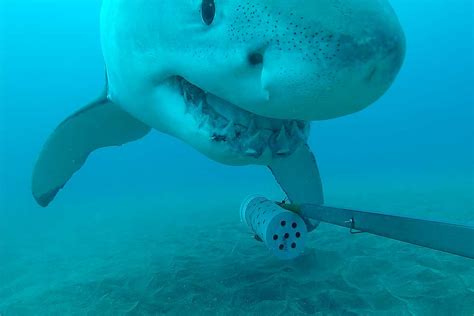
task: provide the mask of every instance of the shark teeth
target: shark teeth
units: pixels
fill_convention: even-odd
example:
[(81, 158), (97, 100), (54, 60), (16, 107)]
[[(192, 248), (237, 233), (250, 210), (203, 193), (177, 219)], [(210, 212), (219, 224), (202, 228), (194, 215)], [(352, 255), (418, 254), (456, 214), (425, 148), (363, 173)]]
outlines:
[(191, 100), (187, 90), (183, 90), (183, 95), (185, 99), (185, 100), (189, 102)]
[(197, 113), (202, 113), (203, 111), (203, 102), (204, 101), (200, 100), (197, 107)]
[(254, 157), (258, 156), (258, 152), (254, 149), (253, 148), (249, 148), (245, 150), (245, 154), (248, 156), (250, 156)]
[(276, 148), (275, 150), (278, 155), (282, 155), (287, 154), (291, 151), (290, 146), (290, 142), (288, 138), (286, 130), (284, 126), (282, 126), (278, 135), (276, 138)]
[(257, 131), (257, 126), (254, 118), (252, 117), (249, 124), (247, 129), (247, 133), (250, 135), (254, 135), (258, 130)]
[(257, 157), (261, 155), (263, 151), (264, 144), (262, 140), (262, 136), (261, 132), (257, 131), (256, 133), (249, 138), (248, 139), (245, 144), (244, 148), (245, 150), (245, 154), (249, 156)]
[(236, 136), (236, 132), (235, 125), (233, 120), (231, 120), (224, 129), (223, 128), (222, 134), (228, 137), (229, 138), (233, 138)]
[(292, 122), (291, 131), (291, 135), (294, 137), (298, 137), (302, 139), (306, 138), (305, 137), (304, 133), (299, 127), (296, 121), (294, 121)]
[(250, 157), (258, 158), (269, 153), (274, 156), (288, 156), (307, 139), (310, 127), (309, 123), (303, 121), (274, 119), (253, 114), (206, 92), (182, 78), (177, 76), (177, 85), (185, 103), (185, 113), (194, 117), (197, 128), (201, 130), (208, 135), (210, 140), (217, 143), (225, 143), (229, 149)]
[(203, 116), (203, 118), (201, 122), (200, 122), (198, 126), (200, 129), (206, 126), (210, 125), (210, 117), (208, 116)]

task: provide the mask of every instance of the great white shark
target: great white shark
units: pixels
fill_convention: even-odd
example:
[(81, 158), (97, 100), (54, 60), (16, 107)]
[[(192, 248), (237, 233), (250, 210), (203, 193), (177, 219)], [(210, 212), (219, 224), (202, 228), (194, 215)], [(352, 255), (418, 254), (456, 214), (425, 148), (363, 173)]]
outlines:
[(35, 166), (32, 179), (33, 196), (41, 206), (47, 206), (76, 171), (82, 167), (90, 153), (102, 147), (117, 146), (142, 138), (153, 129), (177, 137), (213, 160), (230, 165), (256, 164), (268, 166), (290, 201), (297, 203), (324, 203), (322, 185), (316, 161), (307, 143), (311, 121), (330, 119), (357, 112), (373, 103), (387, 91), (399, 72), (405, 53), (405, 39), (399, 20), (387, 0), (254, 0), (103, 0), (101, 15), (101, 43), (106, 66), (107, 82), (104, 92), (98, 99), (74, 113), (57, 127), (44, 145)]

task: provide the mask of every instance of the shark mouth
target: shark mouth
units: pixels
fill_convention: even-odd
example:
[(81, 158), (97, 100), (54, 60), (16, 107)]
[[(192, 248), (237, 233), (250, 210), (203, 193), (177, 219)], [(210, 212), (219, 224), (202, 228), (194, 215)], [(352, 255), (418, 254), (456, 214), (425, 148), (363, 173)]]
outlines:
[(291, 155), (299, 146), (307, 141), (310, 128), (310, 122), (295, 120), (284, 120), (265, 117), (249, 112), (199, 88), (181, 77), (177, 76), (175, 82), (186, 106), (186, 113), (192, 115), (196, 122), (199, 129), (203, 130), (209, 135), (210, 141), (227, 144), (231, 150), (250, 157), (259, 158), (266, 150), (270, 150), (273, 157), (285, 157)]

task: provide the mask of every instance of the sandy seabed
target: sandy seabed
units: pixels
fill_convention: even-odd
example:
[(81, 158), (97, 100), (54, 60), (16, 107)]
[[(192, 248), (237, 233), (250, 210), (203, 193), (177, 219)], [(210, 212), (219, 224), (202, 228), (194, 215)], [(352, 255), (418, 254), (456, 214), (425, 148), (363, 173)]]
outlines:
[[(20, 215), (22, 222), (11, 222), (1, 226), (4, 237), (0, 244), (0, 315), (189, 315), (457, 315), (473, 316), (474, 312), (474, 261), (364, 234), (350, 235), (347, 230), (324, 225), (311, 235), (308, 246), (303, 256), (291, 262), (283, 262), (271, 256), (262, 243), (257, 242), (246, 227), (238, 220), (237, 201), (214, 200), (208, 203), (194, 203), (170, 197), (168, 201), (154, 202), (106, 199), (86, 202), (80, 205), (56, 207), (51, 215), (37, 214), (29, 218)], [(472, 201), (468, 199), (457, 204), (472, 213)], [(384, 203), (371, 201), (360, 199), (360, 205), (376, 207)], [(226, 206), (225, 216), (218, 216)]]

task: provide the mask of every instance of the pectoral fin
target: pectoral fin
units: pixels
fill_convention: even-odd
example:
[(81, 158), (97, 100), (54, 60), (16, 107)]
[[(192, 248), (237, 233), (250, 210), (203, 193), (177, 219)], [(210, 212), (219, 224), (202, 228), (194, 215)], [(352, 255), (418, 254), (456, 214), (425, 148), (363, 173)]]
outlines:
[[(316, 160), (308, 145), (304, 144), (290, 156), (285, 158), (275, 159), (269, 166), (270, 169), (284, 192), (292, 203), (299, 204), (310, 203), (320, 205), (324, 203), (322, 183)], [(319, 223), (307, 223), (310, 230), (316, 228)]]
[(105, 96), (83, 108), (62, 122), (55, 130), (46, 142), (38, 158), (33, 172), (32, 183), (32, 194), (40, 206), (46, 207), (54, 198), (76, 171), (82, 167), (90, 153), (99, 148), (113, 146), (118, 146), (142, 138), (150, 131), (150, 127), (140, 122), (111, 102)]
[(292, 203), (301, 204), (301, 203), (324, 204), (324, 199), (321, 178), (315, 158), (308, 145), (305, 144), (289, 157), (274, 160), (269, 167), (276, 179)]

